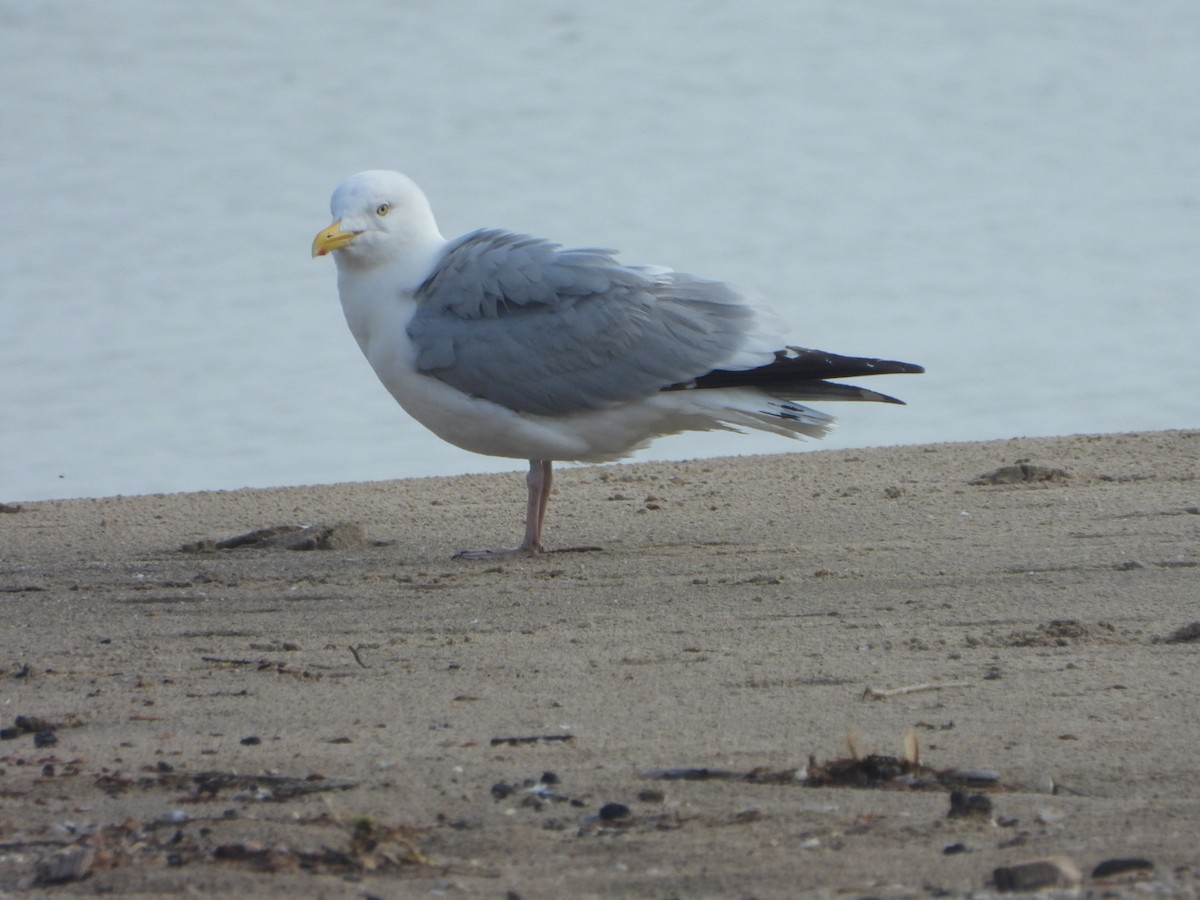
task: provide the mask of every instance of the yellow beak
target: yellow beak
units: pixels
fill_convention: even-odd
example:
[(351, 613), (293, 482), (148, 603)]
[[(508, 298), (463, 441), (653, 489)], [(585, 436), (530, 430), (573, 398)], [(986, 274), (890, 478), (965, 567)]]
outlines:
[(341, 221), (337, 221), (316, 235), (312, 247), (312, 257), (324, 256), (332, 251), (340, 249), (350, 244), (358, 236), (357, 232), (343, 231)]

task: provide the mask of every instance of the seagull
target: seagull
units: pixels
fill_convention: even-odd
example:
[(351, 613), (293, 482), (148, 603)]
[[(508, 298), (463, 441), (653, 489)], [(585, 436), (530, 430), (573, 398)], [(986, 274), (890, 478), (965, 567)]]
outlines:
[(621, 264), (612, 249), (568, 249), (539, 237), (493, 229), (478, 230), (449, 241), (441, 235), (426, 195), (411, 179), (395, 171), (373, 170), (354, 175), (336, 188), (331, 199), (332, 224), (315, 235), (312, 256), (334, 255), (340, 299), (349, 328), (379, 379), (406, 412), (447, 442), (476, 453), (529, 460), (524, 541), (513, 549), (462, 551), (455, 558), (480, 559), (543, 553), (542, 535), (556, 461), (605, 462), (620, 459), (656, 438), (685, 431), (755, 429), (795, 438), (824, 436), (835, 420), (800, 400), (903, 402), (868, 389), (827, 380), (855, 376), (923, 372), (922, 366), (897, 361), (850, 357), (785, 344), (773, 315), (760, 303), (724, 283), (659, 267)]

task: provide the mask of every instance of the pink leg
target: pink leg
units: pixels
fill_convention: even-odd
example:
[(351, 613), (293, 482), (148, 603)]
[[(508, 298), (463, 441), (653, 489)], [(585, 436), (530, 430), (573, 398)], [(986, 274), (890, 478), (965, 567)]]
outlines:
[(526, 479), (528, 487), (528, 501), (525, 539), (520, 549), (532, 554), (540, 553), (544, 549), (541, 543), (541, 534), (553, 482), (552, 461), (530, 460), (530, 469)]
[(508, 556), (533, 556), (543, 552), (541, 534), (553, 482), (552, 460), (529, 460), (529, 473), (526, 477), (528, 492), (525, 535), (523, 543), (518, 548), (474, 551), (460, 551), (453, 556), (457, 559), (493, 559)]

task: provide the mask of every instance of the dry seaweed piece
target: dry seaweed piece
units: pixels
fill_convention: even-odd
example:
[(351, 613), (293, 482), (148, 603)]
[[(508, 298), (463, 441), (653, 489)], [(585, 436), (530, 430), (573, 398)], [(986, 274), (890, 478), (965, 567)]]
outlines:
[(264, 546), (300, 551), (332, 551), (345, 550), (367, 543), (367, 533), (362, 525), (351, 523), (340, 523), (329, 526), (321, 525), (309, 526), (298, 532), (286, 534), (266, 541)]
[(254, 530), (223, 540), (206, 539), (182, 545), (181, 552), (196, 553), (250, 547), (297, 550), (344, 550), (368, 542), (364, 527), (354, 523), (338, 523), (333, 525), (318, 524), (309, 526), (287, 525), (273, 526)]
[(191, 774), (165, 774), (159, 777), (158, 784), (165, 787), (185, 787), (194, 791), (193, 799), (210, 799), (221, 791), (230, 789), (251, 794), (257, 799), (276, 802), (317, 792), (347, 790), (357, 786), (358, 782), (353, 780), (274, 775), (244, 775), (231, 772), (210, 771)]
[(1200, 641), (1200, 621), (1194, 621), (1178, 628), (1170, 634), (1164, 637), (1155, 637), (1152, 642), (1157, 643), (1173, 644), (1180, 643), (1190, 643)]
[[(748, 780), (749, 773), (737, 772), (732, 770), (714, 769), (703, 767), (676, 767), (666, 769), (654, 770), (644, 773), (642, 777), (661, 780), (699, 781), (706, 780)], [(794, 776), (796, 770), (792, 770)]]
[(490, 746), (507, 745), (514, 745), (540, 743), (569, 742), (574, 740), (574, 735), (568, 734), (549, 734), (547, 735), (521, 736), (507, 737), (493, 737), (490, 741)]
[(213, 657), (209, 656), (202, 656), (201, 661), (215, 664), (223, 668), (253, 667), (255, 671), (289, 675), (298, 678), (320, 680), (324, 677), (321, 673), (315, 673), (305, 669), (298, 669), (281, 660)]
[(955, 789), (967, 787), (977, 790), (1002, 790), (998, 773), (990, 769), (972, 769), (952, 768), (936, 771), (921, 764), (919, 741), (915, 730), (910, 728), (904, 735), (903, 757), (864, 753), (859, 735), (852, 728), (845, 733), (850, 756), (819, 763), (811, 754), (805, 768), (771, 769), (760, 767), (745, 771), (696, 767), (679, 767), (653, 770), (642, 773), (642, 777), (659, 780), (686, 781), (721, 780), (765, 784), (800, 784), (811, 787), (858, 787), (862, 788)]
[(219, 845), (213, 851), (213, 858), (220, 862), (243, 863), (258, 871), (275, 872), (303, 870), (314, 873), (331, 873), (353, 875), (369, 872), (385, 872), (412, 865), (428, 865), (429, 859), (415, 844), (414, 839), (420, 830), (410, 826), (387, 826), (369, 817), (363, 816), (348, 820), (334, 820), (347, 832), (348, 848), (342, 849), (325, 846), (315, 850), (300, 850), (287, 847), (265, 847), (252, 840)]
[(430, 859), (414, 844), (414, 839), (421, 830), (413, 826), (394, 826), (386, 825), (368, 816), (360, 816), (340, 823), (349, 831), (350, 854), (363, 870), (374, 871), (406, 865), (427, 865)]
[(104, 773), (95, 779), (94, 785), (112, 796), (122, 795), (136, 786), (143, 789), (160, 788), (188, 791), (188, 796), (181, 798), (183, 802), (210, 801), (223, 791), (233, 790), (243, 794), (249, 799), (278, 802), (317, 792), (348, 790), (358, 785), (357, 781), (346, 779), (330, 779), (319, 776), (250, 775), (221, 771), (209, 771), (194, 773), (182, 773), (171, 770), (156, 770), (155, 774), (134, 778), (119, 772)]
[(975, 485), (1006, 485), (1024, 483), (1062, 483), (1071, 479), (1070, 474), (1062, 469), (1035, 465), (1022, 461), (1013, 465), (1001, 467), (972, 479), (968, 484)]
[(920, 766), (907, 760), (885, 754), (869, 754), (863, 757), (841, 758), (820, 763), (811, 755), (806, 772), (805, 783), (813, 787), (828, 786), (878, 787), (887, 782), (893, 782), (906, 776), (917, 776), (920, 772)]
[[(961, 783), (958, 769), (937, 772), (905, 759), (883, 754), (871, 754), (860, 758), (851, 757), (819, 762), (811, 755), (807, 767), (778, 769), (762, 767), (742, 771), (694, 767), (679, 767), (645, 771), (640, 776), (648, 779), (676, 781), (737, 781), (756, 784), (794, 784), (813, 787), (907, 788), (917, 790), (934, 788), (943, 790)], [(969, 784), (976, 789), (985, 788), (1001, 789), (998, 780)]]
[(220, 540), (205, 539), (193, 543), (185, 544), (180, 548), (182, 552), (205, 552), (223, 549), (234, 549), (239, 547), (259, 545), (273, 538), (303, 530), (302, 526), (292, 525), (281, 525), (257, 529), (228, 539)]
[(901, 783), (911, 787), (921, 786), (932, 778), (933, 773), (923, 769), (920, 763), (920, 749), (915, 730), (910, 728), (906, 732), (904, 738), (904, 754), (902, 758), (881, 754), (864, 754), (861, 738), (854, 729), (848, 729), (845, 735), (850, 756), (818, 764), (812, 755), (809, 759), (805, 781), (812, 786), (835, 786), (880, 787), (887, 783)]

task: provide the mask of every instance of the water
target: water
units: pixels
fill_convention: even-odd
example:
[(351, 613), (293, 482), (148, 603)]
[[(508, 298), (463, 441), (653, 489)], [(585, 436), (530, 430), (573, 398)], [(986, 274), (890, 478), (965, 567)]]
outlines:
[[(330, 261), (308, 259), (310, 238), (328, 222), (327, 195), (342, 177), (367, 167), (401, 168), (424, 186), (448, 236), (486, 225), (534, 232), (569, 244), (619, 247), (628, 261), (659, 263), (727, 280), (771, 299), (799, 344), (925, 363), (928, 375), (875, 380), (911, 406), (844, 405), (832, 447), (1199, 426), (1200, 256), (1200, 5), (1184, 0), (1135, 5), (1116, 0), (1015, 0), (1002, 4), (765, 1), (750, 3), (385, 2), (338, 6), (222, 0), (201, 4), (116, 0), (104, 4), (0, 2), (0, 185), (6, 224), (0, 283), (0, 500), (17, 500), (362, 480), (522, 468), (448, 447), (406, 418), (377, 383), (342, 322)], [(702, 435), (661, 440), (639, 459), (797, 450), (799, 445), (766, 435)]]

